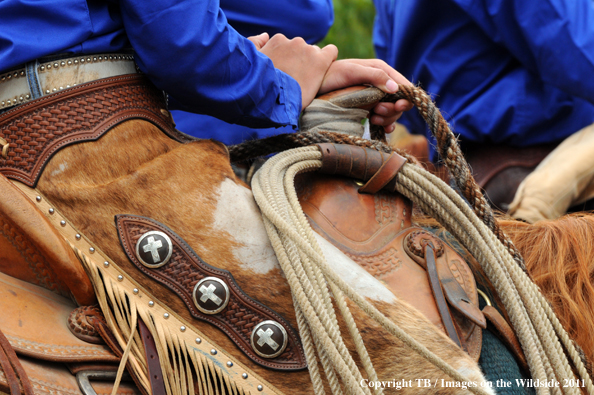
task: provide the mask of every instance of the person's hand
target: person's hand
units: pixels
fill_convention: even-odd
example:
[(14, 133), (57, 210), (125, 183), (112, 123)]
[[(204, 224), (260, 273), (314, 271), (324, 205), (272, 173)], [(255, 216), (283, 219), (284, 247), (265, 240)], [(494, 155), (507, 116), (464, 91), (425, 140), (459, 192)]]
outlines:
[(307, 44), (302, 38), (295, 38), (290, 40), (281, 34), (277, 34), (271, 38), (268, 38), (268, 34), (264, 33), (258, 36), (253, 36), (248, 38), (256, 47), (261, 52), (270, 58), (276, 68), (283, 71), (295, 79), (301, 87), (302, 97), (302, 110), (311, 103), (318, 93), (326, 72), (335, 60), (338, 54), (337, 48), (333, 45), (329, 45), (322, 48), (312, 45)]
[[(339, 89), (355, 85), (368, 84), (373, 85), (387, 93), (395, 93), (398, 89), (398, 84), (408, 85), (412, 86), (412, 83), (391, 67), (384, 62), (378, 59), (347, 59), (333, 62), (326, 74), (320, 88), (320, 94)], [(403, 111), (407, 111), (412, 108), (412, 104), (406, 100), (401, 99), (394, 103), (380, 103), (374, 107), (370, 117), (370, 122), (376, 125), (383, 126), (387, 134), (395, 130), (395, 121), (401, 116)]]

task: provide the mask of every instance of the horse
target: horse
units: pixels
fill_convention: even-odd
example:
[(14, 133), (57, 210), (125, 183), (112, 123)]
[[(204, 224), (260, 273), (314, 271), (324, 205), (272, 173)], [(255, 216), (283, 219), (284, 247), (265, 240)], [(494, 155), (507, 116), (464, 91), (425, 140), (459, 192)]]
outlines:
[[(476, 388), (487, 382), (476, 362), (412, 305), (398, 297), (382, 282), (360, 266), (355, 259), (321, 237), (316, 237), (326, 260), (339, 263), (336, 276), (376, 310), (435, 355), (444, 360), (465, 380), (457, 385), (435, 385), (453, 380), (443, 370), (410, 348), (410, 344), (369, 318), (358, 303), (346, 302), (367, 350), (361, 353), (357, 335), (342, 339), (355, 364), (366, 372), (356, 382), (349, 376), (352, 366), (328, 368), (332, 345), (327, 353), (318, 351), (320, 362), (310, 359), (323, 339), (312, 338), (309, 347), (301, 345), (296, 331), (306, 338), (303, 305), (295, 304), (289, 283), (296, 279), (282, 269), (269, 237), (270, 224), (263, 219), (249, 186), (237, 178), (231, 167), (227, 148), (211, 140), (192, 140), (172, 129), (170, 116), (154, 91), (148, 93), (157, 108), (148, 115), (138, 108), (112, 115), (107, 107), (115, 95), (109, 82), (92, 86), (93, 99), (79, 97), (87, 86), (57, 94), (38, 117), (53, 117), (82, 106), (98, 120), (96, 128), (84, 138), (68, 140), (51, 146), (50, 153), (42, 155), (43, 163), (33, 163), (25, 176), (15, 171), (16, 165), (2, 172), (13, 180), (3, 179), (4, 191), (15, 191), (14, 200), (26, 196), (58, 230), (54, 233), (64, 236), (71, 251), (53, 251), (64, 261), (81, 261), (94, 287), (91, 293), (83, 276), (77, 276), (65, 287), (80, 300), (98, 298), (112, 336), (130, 370), (143, 373), (135, 379), (142, 393), (154, 392), (159, 380), (151, 381), (150, 359), (156, 355), (164, 372), (160, 379), (169, 392), (243, 393), (244, 388), (273, 393), (366, 392), (375, 385), (411, 394), (421, 392), (451, 394), (465, 392), (496, 393), (490, 386)], [(291, 352), (272, 362), (250, 349), (243, 336), (254, 328), (253, 317), (275, 318)], [(197, 269), (227, 279), (227, 294), (232, 294), (233, 315), (226, 316), (227, 321), (212, 319), (215, 309), (200, 304), (197, 279), (207, 277), (192, 271)], [(154, 245), (171, 242), (172, 262), (182, 265), (180, 270), (149, 263), (162, 259), (152, 251)], [(16, 135), (28, 125), (18, 117), (30, 110), (24, 106), (4, 125)], [(202, 295), (218, 306), (217, 281), (203, 284)], [(341, 314), (327, 320), (336, 322), (342, 333), (354, 333)], [(323, 369), (328, 376), (321, 383), (310, 377), (310, 371)], [(141, 356), (152, 340), (156, 349), (147, 363)], [(127, 76), (124, 82), (144, 86), (146, 82)], [(334, 303), (341, 310), (339, 292), (333, 287)], [(366, 359), (372, 362), (377, 378), (366, 368)], [(267, 344), (276, 344), (265, 336), (270, 327), (259, 337)]]

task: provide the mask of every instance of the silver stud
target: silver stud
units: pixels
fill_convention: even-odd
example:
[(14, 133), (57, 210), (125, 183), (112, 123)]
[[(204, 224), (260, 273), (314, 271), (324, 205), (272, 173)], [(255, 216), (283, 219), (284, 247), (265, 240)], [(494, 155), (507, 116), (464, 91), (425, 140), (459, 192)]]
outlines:
[(148, 303), (149, 307), (153, 307), (154, 305), (154, 301), (149, 301)]
[(52, 67), (51, 63), (50, 65), (49, 63), (46, 67), (48, 68), (46, 69), (51, 69)]
[(74, 63), (70, 60), (68, 60), (67, 63), (68, 65), (72, 65)]
[(26, 99), (30, 99), (30, 95), (28, 93), (25, 97)]
[(59, 67), (59, 65), (56, 61), (56, 63), (54, 63), (54, 67), (57, 68)]
[(58, 89), (54, 88), (53, 87), (52, 92), (56, 92), (57, 90)]
[(109, 57), (109, 60), (113, 60), (113, 56), (111, 54)]
[(169, 318), (169, 313), (164, 313), (163, 316), (166, 320), (167, 319)]
[(225, 364), (229, 367), (233, 367), (233, 362), (229, 361)]
[(18, 78), (19, 73), (17, 72), (15, 72), (14, 75), (15, 78)]
[(3, 76), (2, 78), (2, 82), (4, 82), (6, 80), (6, 76)]
[(21, 71), (20, 74), (21, 76), (25, 76), (25, 72), (23, 71)]
[(75, 59), (73, 63), (76, 64), (80, 63), (79, 62), (78, 59)]
[(202, 340), (200, 338), (196, 338), (195, 340), (196, 344), (201, 344)]
[(63, 60), (60, 64), (61, 66), (65, 66), (66, 64)]
[(39, 202), (42, 200), (41, 196), (36, 196), (36, 201)]
[(242, 378), (247, 379), (248, 378), (248, 374), (247, 373), (243, 373), (242, 376)]
[(7, 79), (11, 79), (12, 77), (12, 76), (10, 73), (7, 77)]
[(181, 326), (180, 329), (181, 332), (185, 332), (186, 331), (186, 327), (185, 326)]
[(91, 62), (91, 58), (89, 57), (85, 60), (87, 60), (87, 62)]
[(23, 96), (20, 96), (19, 99), (19, 101), (23, 101), (24, 97), (23, 99)]
[(263, 386), (262, 385), (258, 385), (257, 387), (258, 391), (261, 391), (259, 392), (263, 391)]
[(118, 275), (117, 278), (119, 282), (120, 280), (120, 282), (124, 280), (124, 279), (123, 275)]
[(67, 88), (70, 88), (70, 85), (68, 83)]
[(76, 234), (75, 237), (78, 241), (79, 240), (81, 239), (81, 235), (80, 234)]
[(211, 349), (210, 352), (211, 355), (215, 355), (217, 354), (217, 350), (215, 349)]
[(50, 89), (46, 90), (46, 94), (50, 94), (50, 90), (48, 90)]
[(5, 101), (2, 101), (1, 105), (4, 106), (5, 106)]
[(40, 71), (44, 71), (45, 70), (45, 66), (40, 66)]
[(93, 61), (96, 62), (97, 61), (97, 57), (93, 57)]
[(66, 221), (62, 220), (61, 222), (60, 220), (60, 225), (63, 227), (67, 226), (66, 225)]
[(98, 56), (100, 57), (98, 58), (100, 61), (104, 59), (103, 58), (102, 56)]
[(134, 288), (133, 291), (134, 294), (138, 294), (139, 292), (140, 291), (136, 288)]
[(84, 63), (85, 61), (84, 57), (83, 59), (82, 57), (80, 60), (81, 63)]
[(90, 246), (89, 251), (92, 255), (95, 251), (96, 250), (92, 247), (91, 248)]
[(61, 90), (65, 89), (61, 86), (58, 88)]
[(51, 208), (48, 210), (49, 214), (52, 214), (53, 215), (55, 211), (53, 208)]
[(106, 268), (110, 266), (108, 265), (110, 265), (108, 261), (106, 261), (102, 264), (104, 264), (104, 268), (105, 266)]

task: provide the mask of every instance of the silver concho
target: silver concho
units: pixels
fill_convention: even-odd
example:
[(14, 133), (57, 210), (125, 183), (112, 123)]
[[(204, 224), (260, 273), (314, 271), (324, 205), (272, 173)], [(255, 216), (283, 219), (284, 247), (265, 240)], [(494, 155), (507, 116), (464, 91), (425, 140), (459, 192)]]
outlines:
[(227, 305), (229, 301), (230, 295), (229, 289), (225, 282), (215, 277), (206, 277), (199, 281), (194, 287), (192, 295), (195, 306), (202, 312), (206, 314), (216, 314), (223, 310)]
[(274, 358), (282, 354), (287, 346), (288, 336), (284, 327), (277, 322), (272, 320), (266, 320), (255, 326), (251, 334), (251, 344), (254, 351), (260, 356), (264, 358)]
[(158, 231), (149, 231), (141, 236), (136, 244), (136, 255), (140, 262), (145, 266), (152, 269), (158, 268), (166, 264), (171, 258), (173, 247), (171, 240), (165, 233)]

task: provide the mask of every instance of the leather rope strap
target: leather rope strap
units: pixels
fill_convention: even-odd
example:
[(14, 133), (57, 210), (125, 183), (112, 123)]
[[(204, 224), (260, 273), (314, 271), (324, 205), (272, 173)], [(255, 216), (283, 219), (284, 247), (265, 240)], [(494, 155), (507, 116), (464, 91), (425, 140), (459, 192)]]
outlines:
[(400, 169), (406, 162), (405, 158), (395, 153), (392, 153), (386, 162), (385, 161), (379, 169), (367, 182), (364, 186), (359, 189), (359, 193), (365, 193), (374, 194), (386, 186), (389, 182), (393, 180)]
[(447, 333), (454, 343), (460, 347), (461, 347), (461, 343), (448, 307), (448, 305), (442, 288), (437, 270), (437, 268), (434, 250), (430, 243), (427, 243), (425, 250), (425, 256), (427, 267), (427, 272), (433, 294), (443, 323)]
[(12, 395), (20, 395), (21, 391), (19, 381), (22, 386), (24, 395), (33, 395), (34, 393), (31, 383), (14, 350), (1, 330), (0, 331), (0, 365), (7, 379), (10, 389)]

